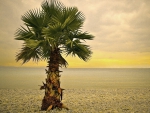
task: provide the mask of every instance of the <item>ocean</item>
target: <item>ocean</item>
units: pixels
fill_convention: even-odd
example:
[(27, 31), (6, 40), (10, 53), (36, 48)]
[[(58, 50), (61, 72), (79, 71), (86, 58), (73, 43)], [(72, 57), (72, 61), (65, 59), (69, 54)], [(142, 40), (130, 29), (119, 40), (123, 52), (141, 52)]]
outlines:
[[(150, 68), (63, 68), (59, 70), (63, 70), (62, 71), (60, 79), (61, 83), (61, 87), (65, 89), (93, 89), (112, 88), (150, 88)], [(0, 67), (0, 89), (39, 89), (42, 84), (42, 82), (45, 82), (46, 75), (45, 72), (45, 68), (34, 68), (16, 67)]]

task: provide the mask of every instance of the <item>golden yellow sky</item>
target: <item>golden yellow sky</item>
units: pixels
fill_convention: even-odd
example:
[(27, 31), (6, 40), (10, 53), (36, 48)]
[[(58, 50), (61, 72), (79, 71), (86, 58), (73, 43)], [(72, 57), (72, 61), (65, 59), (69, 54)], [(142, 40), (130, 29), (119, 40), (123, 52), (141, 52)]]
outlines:
[[(91, 46), (93, 53), (91, 59), (87, 62), (85, 62), (76, 57), (68, 57), (66, 58), (69, 64), (68, 68), (150, 68), (150, 8), (150, 1), (148, 0), (105, 0), (63, 0), (62, 2), (67, 6), (77, 6), (79, 10), (83, 12), (86, 18), (83, 29), (83, 31), (87, 31), (96, 37), (95, 39), (86, 43)], [(1, 18), (0, 25), (0, 66), (22, 66), (20, 62), (17, 63), (15, 60), (15, 56), (21, 47), (22, 43), (19, 41), (14, 40), (14, 34), (17, 29), (22, 25), (21, 17), (24, 13), (30, 9), (39, 8), (41, 3), (44, 0), (28, 0), (24, 1), (16, 0), (11, 1), (0, 1), (0, 20)], [(46, 66), (46, 62), (42, 61), (38, 63), (35, 63), (31, 61), (31, 62), (24, 64), (23, 66), (30, 67), (28, 66), (35, 67)]]

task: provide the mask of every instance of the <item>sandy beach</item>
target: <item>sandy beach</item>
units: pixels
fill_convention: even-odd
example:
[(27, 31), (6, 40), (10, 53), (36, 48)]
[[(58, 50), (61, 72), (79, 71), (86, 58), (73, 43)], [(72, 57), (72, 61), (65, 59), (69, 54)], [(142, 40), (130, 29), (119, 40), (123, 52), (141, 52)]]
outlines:
[[(132, 89), (128, 88), (126, 89), (122, 88), (124, 89), (66, 89), (64, 92), (63, 100), (62, 101), (65, 105), (69, 107), (70, 110), (68, 110), (62, 109), (59, 113), (150, 113), (150, 88), (142, 89), (136, 88), (138, 89)], [(41, 103), (44, 93), (45, 92), (40, 90), (34, 89), (0, 89), (0, 113), (45, 113), (45, 111), (40, 111)], [(57, 109), (54, 110), (50, 111), (48, 112), (50, 113), (58, 113)]]

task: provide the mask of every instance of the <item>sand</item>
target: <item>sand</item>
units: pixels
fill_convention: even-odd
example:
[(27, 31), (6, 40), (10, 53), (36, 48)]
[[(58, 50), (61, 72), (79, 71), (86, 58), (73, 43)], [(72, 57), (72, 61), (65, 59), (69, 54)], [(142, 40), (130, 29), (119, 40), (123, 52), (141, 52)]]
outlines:
[[(140, 89), (131, 89), (127, 88), (129, 89), (66, 89), (64, 92), (63, 100), (62, 101), (65, 105), (69, 107), (70, 111), (69, 109), (68, 111), (64, 109), (60, 111), (56, 109), (48, 112), (51, 113), (100, 113), (150, 113), (150, 88)], [(0, 113), (47, 113), (44, 111), (40, 111), (41, 103), (44, 93), (44, 91), (33, 89), (0, 89)]]

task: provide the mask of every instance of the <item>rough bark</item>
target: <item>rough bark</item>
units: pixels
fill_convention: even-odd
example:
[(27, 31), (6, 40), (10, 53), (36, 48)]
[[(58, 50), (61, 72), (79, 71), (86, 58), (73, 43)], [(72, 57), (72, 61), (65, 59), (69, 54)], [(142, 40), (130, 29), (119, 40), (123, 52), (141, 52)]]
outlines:
[(59, 67), (59, 49), (55, 49), (55, 50), (51, 52), (49, 61), (48, 62), (48, 70), (46, 70), (47, 75), (46, 82), (45, 84), (43, 81), (43, 86), (41, 86), (41, 89), (45, 89), (45, 95), (42, 101), (41, 111), (42, 110), (46, 110), (48, 111), (57, 107), (61, 109), (61, 108), (65, 108), (68, 109), (68, 108), (64, 106), (62, 102), (61, 103), (63, 91), (65, 89), (60, 88), (60, 76), (59, 72), (60, 74)]

